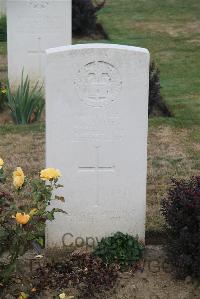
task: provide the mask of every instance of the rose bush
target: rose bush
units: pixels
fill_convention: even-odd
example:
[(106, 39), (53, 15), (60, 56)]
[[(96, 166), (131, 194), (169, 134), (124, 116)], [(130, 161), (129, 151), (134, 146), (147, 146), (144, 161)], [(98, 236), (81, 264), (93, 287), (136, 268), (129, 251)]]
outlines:
[(4, 283), (7, 282), (12, 273), (17, 270), (18, 262), (18, 258), (33, 246), (43, 246), (44, 242), (44, 231), (46, 220), (54, 221), (55, 213), (60, 212), (66, 213), (65, 211), (55, 208), (51, 209), (47, 208), (52, 200), (64, 200), (63, 197), (55, 196), (54, 190), (63, 186), (57, 183), (61, 174), (59, 170), (52, 168), (48, 168), (41, 171), (37, 178), (30, 178), (25, 175), (21, 167), (18, 167), (13, 173), (13, 186), (10, 192), (3, 191), (3, 185), (7, 179), (4, 176), (4, 162), (0, 157), (0, 245), (0, 257), (4, 254), (6, 254), (6, 261), (0, 263), (0, 281)]

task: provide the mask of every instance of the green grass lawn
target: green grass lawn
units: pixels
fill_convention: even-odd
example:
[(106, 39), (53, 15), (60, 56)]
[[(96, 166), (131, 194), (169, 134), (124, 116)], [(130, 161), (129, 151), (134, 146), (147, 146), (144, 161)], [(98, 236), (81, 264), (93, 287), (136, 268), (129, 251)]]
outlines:
[[(99, 19), (108, 33), (111, 40), (99, 42), (106, 42), (131, 45), (149, 48), (151, 58), (155, 60), (161, 71), (162, 94), (174, 114), (173, 118), (154, 117), (149, 119), (148, 160), (147, 207), (147, 223), (146, 228), (148, 232), (153, 231), (163, 231), (163, 220), (160, 214), (160, 201), (169, 186), (171, 177), (185, 178), (193, 175), (200, 174), (200, 87), (200, 0), (107, 0), (106, 6), (99, 14)], [(0, 130), (0, 155), (6, 159), (10, 170), (19, 164), (27, 170), (36, 171), (36, 166), (44, 167), (44, 124), (38, 124), (28, 127), (19, 127), (12, 125), (1, 125)], [(0, 43), (0, 58), (5, 60), (6, 44)], [(0, 76), (5, 78), (6, 64), (0, 62)], [(74, 43), (87, 42), (86, 40), (75, 40)], [(18, 146), (14, 146), (16, 141)]]
[[(151, 58), (155, 60), (159, 67), (161, 72), (161, 81), (163, 89), (162, 92), (174, 113), (176, 118), (166, 120), (165, 123), (183, 127), (190, 127), (194, 125), (199, 125), (200, 119), (200, 48), (200, 22), (199, 18), (200, 10), (200, 4), (198, 0), (192, 0), (188, 2), (187, 0), (150, 0), (146, 1), (138, 0), (107, 0), (106, 8), (100, 13), (100, 19), (104, 25), (109, 34), (111, 41), (115, 43), (131, 45), (148, 48), (151, 54)], [(163, 119), (153, 119), (153, 124), (163, 124)]]

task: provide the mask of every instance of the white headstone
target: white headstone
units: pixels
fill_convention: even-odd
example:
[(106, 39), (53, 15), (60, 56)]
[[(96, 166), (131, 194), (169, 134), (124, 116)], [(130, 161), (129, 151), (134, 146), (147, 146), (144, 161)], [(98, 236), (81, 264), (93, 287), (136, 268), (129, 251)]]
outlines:
[(7, 14), (6, 13), (6, 0), (0, 0), (0, 16), (3, 15)]
[(67, 45), (71, 44), (71, 0), (7, 0), (7, 17), (8, 61), (8, 74), (11, 85), (16, 86), (20, 81), (23, 68), (25, 74), (29, 74), (32, 82), (40, 80), (40, 81), (44, 81), (44, 72), (45, 50), (49, 48)]
[(147, 153), (148, 107), (149, 65), (149, 52), (145, 49), (128, 46), (102, 44), (89, 44), (56, 48), (47, 50), (46, 82), (46, 163), (48, 167), (55, 167), (61, 170), (64, 189), (65, 203), (60, 203), (60, 207), (67, 211), (68, 215), (58, 214), (55, 222), (47, 224), (47, 246), (62, 246), (62, 239), (64, 234), (70, 243), (87, 238), (100, 238), (119, 231), (139, 236), (142, 241), (145, 236), (146, 191)]

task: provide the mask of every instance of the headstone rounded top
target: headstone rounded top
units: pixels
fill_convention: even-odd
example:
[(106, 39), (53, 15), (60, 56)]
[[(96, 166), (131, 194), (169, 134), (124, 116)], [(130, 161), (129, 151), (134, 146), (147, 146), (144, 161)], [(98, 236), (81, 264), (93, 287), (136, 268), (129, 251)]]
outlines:
[(69, 51), (73, 50), (77, 50), (94, 49), (103, 49), (108, 50), (112, 49), (119, 50), (123, 50), (132, 51), (140, 53), (149, 54), (149, 51), (145, 48), (138, 47), (132, 46), (122, 45), (116, 44), (94, 43), (90, 43), (86, 44), (80, 44), (64, 46), (52, 48), (47, 49), (46, 52), (48, 54), (53, 54), (61, 52)]

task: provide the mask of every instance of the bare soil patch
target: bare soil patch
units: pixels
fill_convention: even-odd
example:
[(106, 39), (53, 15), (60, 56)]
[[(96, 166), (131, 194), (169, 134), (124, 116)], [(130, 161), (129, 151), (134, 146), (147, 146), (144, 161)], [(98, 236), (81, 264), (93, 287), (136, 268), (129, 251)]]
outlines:
[(176, 298), (181, 299), (200, 299), (200, 285), (198, 282), (192, 281), (191, 277), (187, 277), (185, 281), (176, 280), (171, 269), (164, 251), (162, 246), (147, 246), (144, 262), (144, 267), (134, 273), (127, 272), (121, 274), (119, 283), (115, 293), (105, 298), (110, 299), (172, 299)]
[[(39, 263), (32, 253), (25, 256), (22, 261), (23, 269), (16, 277), (12, 279), (12, 285), (7, 289), (2, 298), (13, 299), (18, 298), (14, 295), (10, 295), (19, 290), (24, 290), (24, 283), (29, 282), (31, 288), (36, 290), (30, 297), (32, 299), (53, 299), (58, 298), (58, 294), (64, 292), (68, 295), (74, 296), (74, 299), (104, 298), (107, 299), (172, 299), (176, 298), (181, 299), (200, 299), (200, 283), (191, 279), (191, 277), (187, 277), (184, 281), (176, 280), (168, 262), (164, 251), (161, 246), (148, 246), (144, 256), (144, 260), (139, 263), (137, 271), (131, 268), (126, 272), (114, 271), (115, 267), (106, 272), (106, 265), (102, 266), (100, 261), (91, 260), (87, 255), (85, 260), (84, 254), (76, 255), (72, 258), (73, 263), (69, 262), (63, 263), (63, 256), (58, 253), (54, 255), (55, 260), (60, 258), (60, 267), (57, 261), (55, 267), (51, 265), (51, 272), (50, 281), (46, 280), (44, 285), (47, 286), (42, 289), (42, 283), (38, 278), (42, 270), (47, 277), (49, 272), (44, 266), (46, 262), (42, 259)], [(30, 261), (32, 257), (31, 269), (30, 273)], [(42, 281), (46, 277), (41, 277)], [(36, 288), (38, 283), (39, 289)], [(9, 294), (8, 298), (5, 294)], [(91, 294), (89, 291), (91, 288)], [(87, 295), (85, 292), (87, 290)]]

